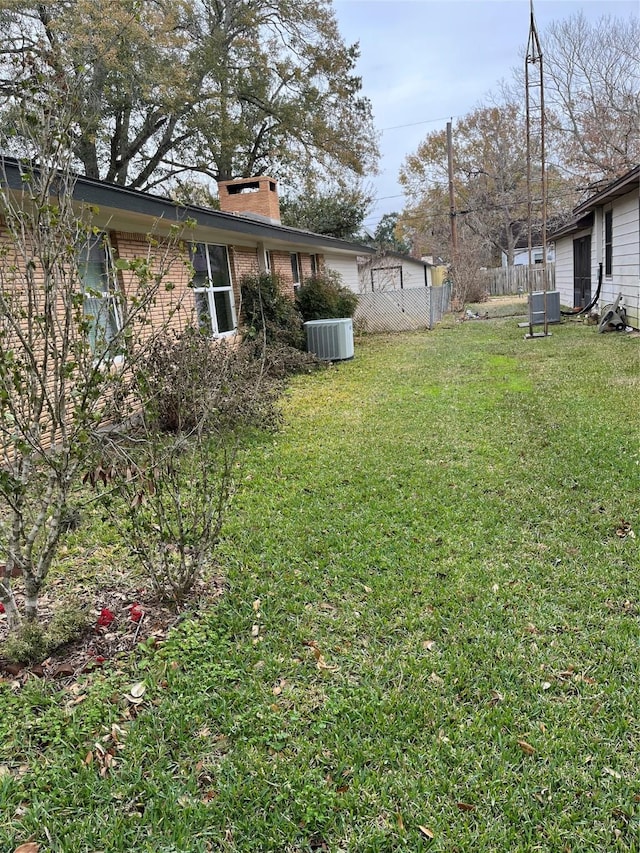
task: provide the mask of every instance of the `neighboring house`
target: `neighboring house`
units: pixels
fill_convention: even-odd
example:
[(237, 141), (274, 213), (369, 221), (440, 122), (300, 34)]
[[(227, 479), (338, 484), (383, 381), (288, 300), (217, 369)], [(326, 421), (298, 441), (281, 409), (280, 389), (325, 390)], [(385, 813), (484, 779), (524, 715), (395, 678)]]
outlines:
[(354, 292), (362, 293), (398, 290), (432, 286), (432, 269), (434, 265), (428, 261), (416, 259), (404, 254), (391, 251), (386, 251), (370, 257), (361, 257), (358, 261), (358, 271), (359, 279), (357, 287), (351, 287)]
[[(523, 247), (518, 244), (514, 253), (514, 257), (513, 266), (529, 265), (529, 256), (528, 245)], [(539, 246), (533, 246), (531, 252), (533, 265), (542, 264), (543, 260), (543, 249), (541, 245)], [(552, 264), (555, 260), (555, 251), (553, 245), (547, 245), (547, 262)], [(507, 267), (507, 257), (506, 253), (502, 252), (502, 267)]]
[[(185, 251), (191, 263), (173, 264), (170, 276), (174, 289), (159, 298), (155, 310), (159, 322), (165, 319), (177, 296), (182, 295), (181, 310), (172, 319), (172, 326), (178, 328), (195, 321), (214, 337), (235, 335), (239, 320), (241, 279), (246, 275), (267, 272), (278, 274), (291, 296), (302, 282), (325, 268), (340, 268), (347, 282), (357, 281), (357, 257), (373, 250), (361, 245), (281, 225), (276, 182), (267, 176), (219, 182), (220, 211), (175, 203), (165, 198), (79, 176), (74, 184), (74, 201), (92, 208), (92, 225), (101, 232), (98, 239), (81, 249), (81, 273), (89, 289), (85, 307), (96, 320), (97, 332), (108, 338), (121, 320), (109, 294), (119, 288), (127, 292), (127, 276), (114, 261), (148, 257), (150, 250), (149, 233), (159, 240), (158, 258), (162, 251), (162, 241), (176, 225), (184, 224)], [(3, 157), (0, 161), (0, 178), (19, 194), (24, 188), (18, 161)], [(6, 244), (6, 231), (0, 216), (0, 248)]]
[(613, 303), (621, 292), (629, 325), (640, 329), (640, 165), (607, 185), (573, 210), (574, 219), (570, 224), (550, 235), (556, 246), (556, 287), (560, 292), (561, 303), (578, 308), (585, 307), (595, 298), (599, 275), (599, 268), (602, 263), (602, 287), (597, 301), (599, 307)]

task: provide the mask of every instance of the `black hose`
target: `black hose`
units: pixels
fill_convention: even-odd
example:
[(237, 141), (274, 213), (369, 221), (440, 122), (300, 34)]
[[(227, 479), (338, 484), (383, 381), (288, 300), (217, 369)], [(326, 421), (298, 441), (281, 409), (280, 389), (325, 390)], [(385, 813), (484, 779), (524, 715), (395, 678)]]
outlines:
[(589, 304), (577, 312), (573, 311), (561, 311), (560, 313), (564, 316), (578, 317), (590, 311), (598, 301), (601, 289), (603, 276), (603, 265), (601, 261), (599, 265), (597, 289), (595, 295)]

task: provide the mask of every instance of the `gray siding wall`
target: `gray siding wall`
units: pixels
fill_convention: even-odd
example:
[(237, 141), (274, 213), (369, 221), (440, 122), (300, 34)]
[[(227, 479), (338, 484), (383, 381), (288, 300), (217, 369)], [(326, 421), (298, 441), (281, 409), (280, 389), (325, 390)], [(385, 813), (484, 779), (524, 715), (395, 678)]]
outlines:
[(359, 284), (358, 271), (356, 256), (345, 256), (332, 254), (329, 252), (324, 252), (325, 267), (336, 272), (341, 276), (343, 286), (351, 290), (356, 294), (360, 292)]
[(640, 194), (635, 190), (613, 201), (610, 205), (597, 208), (594, 213), (593, 229), (581, 231), (556, 241), (556, 287), (560, 292), (561, 304), (573, 306), (573, 240), (592, 233), (591, 256), (592, 295), (597, 287), (599, 264), (604, 263), (605, 255), (604, 215), (606, 210), (612, 210), (612, 275), (604, 278), (598, 308), (615, 301), (619, 293), (623, 294), (628, 323), (635, 328), (640, 328)]
[[(612, 226), (612, 275), (603, 279), (601, 303), (612, 303), (622, 293), (628, 317), (628, 323), (636, 328), (640, 327), (640, 195), (634, 192), (615, 200), (611, 208), (600, 208), (597, 212), (599, 220), (603, 221), (605, 209), (613, 209)], [(601, 247), (602, 256), (604, 259), (604, 234)]]

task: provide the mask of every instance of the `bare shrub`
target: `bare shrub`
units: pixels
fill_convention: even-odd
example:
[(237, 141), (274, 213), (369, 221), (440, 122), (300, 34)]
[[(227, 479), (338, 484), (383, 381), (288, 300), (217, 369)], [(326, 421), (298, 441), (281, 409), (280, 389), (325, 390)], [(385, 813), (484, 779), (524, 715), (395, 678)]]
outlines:
[(452, 282), (452, 306), (454, 310), (462, 310), (466, 304), (486, 301), (489, 295), (486, 288), (486, 284), (481, 274), (481, 263), (483, 240), (469, 231), (459, 243), (455, 258), (450, 268), (450, 278)]
[(134, 397), (144, 406), (146, 423), (161, 432), (170, 432), (185, 435), (201, 429), (205, 432), (220, 432), (248, 426), (271, 427), (276, 416), (274, 405), (280, 390), (278, 384), (265, 373), (258, 349), (252, 344), (226, 340), (211, 341), (197, 328), (189, 327), (183, 331), (167, 333), (156, 338), (137, 370)]
[(186, 597), (212, 560), (240, 469), (240, 456), (247, 436), (255, 430), (275, 430), (280, 420), (277, 402), (282, 385), (265, 371), (264, 363), (255, 357), (254, 344), (211, 341), (194, 328), (187, 331), (160, 339), (139, 366), (130, 396), (136, 400), (139, 413), (135, 429), (112, 442), (105, 436), (103, 459), (87, 478), (95, 485), (102, 484), (116, 516), (125, 524), (132, 551), (144, 567), (158, 596), (178, 603)]
[[(37, 620), (39, 595), (68, 525), (70, 500), (94, 454), (106, 407), (121, 395), (121, 387), (150, 339), (150, 312), (173, 261), (179, 256), (177, 229), (164, 248), (149, 245), (149, 257), (121, 263), (112, 255), (107, 235), (97, 231), (94, 210), (74, 203), (75, 178), (64, 140), (72, 130), (73, 118), (65, 109), (63, 93), (44, 93), (38, 88), (21, 119), (31, 138), (38, 165), (31, 160), (0, 163), (0, 214), (4, 222), (0, 258), (0, 533), (1, 543), (0, 598), (13, 631), (23, 619)], [(120, 285), (117, 272), (125, 267), (131, 274), (127, 294)], [(25, 604), (21, 613), (14, 591), (16, 581), (23, 587)], [(61, 99), (54, 110), (43, 107), (47, 95)]]

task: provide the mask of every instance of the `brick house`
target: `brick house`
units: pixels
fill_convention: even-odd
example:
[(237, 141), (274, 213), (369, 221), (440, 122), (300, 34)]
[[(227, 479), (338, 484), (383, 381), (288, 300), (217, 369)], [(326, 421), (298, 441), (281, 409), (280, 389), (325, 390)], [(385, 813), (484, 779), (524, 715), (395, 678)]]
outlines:
[[(219, 183), (220, 210), (176, 203), (168, 199), (84, 177), (75, 179), (73, 196), (78, 208), (91, 209), (91, 222), (99, 237), (83, 249), (82, 270), (90, 286), (89, 303), (103, 334), (109, 337), (111, 327), (118, 328), (119, 318), (105, 287), (129, 292), (132, 274), (116, 262), (149, 257), (153, 266), (153, 252), (162, 253), (163, 243), (177, 226), (183, 227), (184, 255), (181, 262), (173, 263), (169, 272), (173, 290), (159, 297), (154, 310), (159, 322), (165, 322), (171, 310), (171, 327), (178, 328), (195, 321), (214, 337), (234, 335), (238, 329), (240, 304), (240, 282), (245, 275), (267, 272), (277, 273), (290, 295), (305, 280), (324, 269), (338, 269), (357, 280), (357, 257), (372, 251), (368, 247), (290, 227), (281, 224), (276, 181), (269, 177), (260, 177), (227, 181)], [(18, 194), (25, 191), (18, 161), (7, 157), (0, 163), (0, 179)], [(6, 244), (6, 229), (0, 217), (0, 247)], [(178, 296), (181, 309), (175, 311)]]

